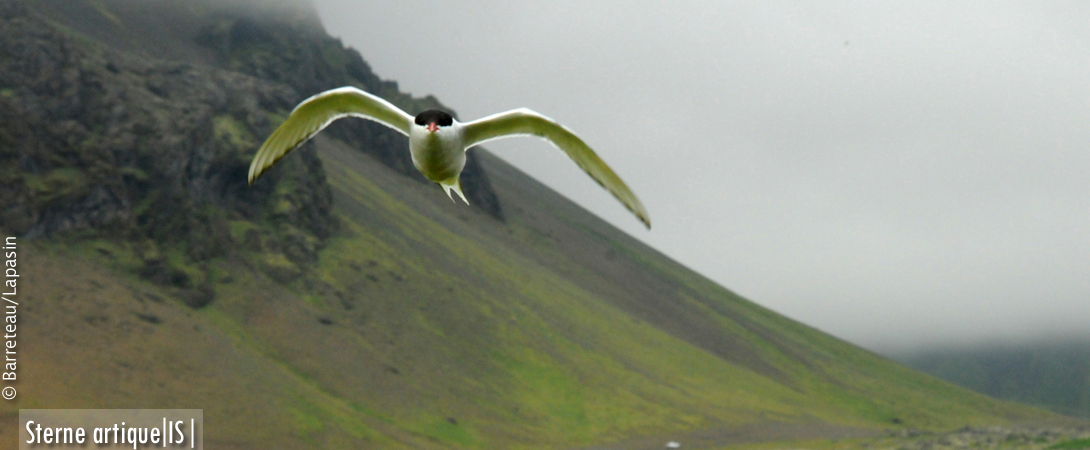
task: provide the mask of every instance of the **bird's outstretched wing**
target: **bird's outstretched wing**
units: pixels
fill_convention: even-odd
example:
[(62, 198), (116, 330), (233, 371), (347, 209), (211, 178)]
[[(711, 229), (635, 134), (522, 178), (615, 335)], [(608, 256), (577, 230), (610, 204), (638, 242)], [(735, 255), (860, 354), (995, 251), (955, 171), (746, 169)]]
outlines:
[(413, 117), (385, 100), (354, 87), (342, 87), (317, 94), (305, 100), (294, 109), (285, 122), (272, 133), (257, 152), (250, 166), (248, 180), (251, 184), (267, 169), (289, 152), (301, 145), (336, 119), (348, 116), (353, 116), (375, 121), (408, 135)]
[(535, 136), (544, 138), (563, 151), (581, 168), (597, 182), (611, 193), (642, 222), (650, 229), (650, 220), (642, 203), (614, 171), (596, 155), (594, 151), (572, 132), (553, 120), (531, 110), (523, 108), (500, 113), (464, 124), (466, 148), (496, 139), (518, 136)]

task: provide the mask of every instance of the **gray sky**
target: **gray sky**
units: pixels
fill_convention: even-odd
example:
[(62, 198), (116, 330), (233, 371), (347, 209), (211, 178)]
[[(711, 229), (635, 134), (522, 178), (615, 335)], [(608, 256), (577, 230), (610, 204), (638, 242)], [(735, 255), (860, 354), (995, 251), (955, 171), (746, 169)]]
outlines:
[(518, 107), (530, 107), (576, 130), (626, 181), (647, 205), (654, 227), (649, 233), (609, 195), (549, 145), (524, 138), (489, 144), (488, 149), (624, 230), (727, 287), (767, 307), (862, 346), (883, 351), (901, 351), (923, 346), (994, 341), (1014, 342), (1058, 336), (1090, 336), (1090, 3), (908, 2), (661, 2), (639, 1), (460, 2), (315, 0), (328, 31), (361, 52), (377, 73), (416, 95), (433, 94), (467, 120)]

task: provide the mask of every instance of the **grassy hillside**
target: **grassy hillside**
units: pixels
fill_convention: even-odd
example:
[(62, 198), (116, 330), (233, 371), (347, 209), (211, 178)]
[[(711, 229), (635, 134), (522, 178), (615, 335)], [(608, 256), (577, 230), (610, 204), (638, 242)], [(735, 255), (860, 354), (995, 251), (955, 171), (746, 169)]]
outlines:
[(1090, 418), (1090, 343), (1083, 341), (1069, 342), (1044, 342), (1031, 345), (982, 347), (978, 348), (938, 350), (898, 356), (897, 359), (909, 366), (967, 388), (995, 397), (1043, 407), (1064, 414), (1086, 418)]
[[(404, 170), (405, 141), (357, 120), (330, 130), (287, 158), (254, 188), (245, 187), (245, 158), (306, 87), (345, 81), (382, 94), (409, 109), (438, 104), (438, 100), (413, 98), (373, 75), (359, 56), (317, 31), (303, 9), (262, 16), (241, 0), (219, 10), (209, 2), (72, 0), (72, 10), (44, 0), (22, 9), (0, 4), (0, 50), (39, 57), (39, 65), (0, 60), (0, 102), (26, 114), (18, 128), (0, 121), (0, 188), (5, 234), (19, 234), (23, 335), (17, 400), (0, 403), (0, 438), (13, 435), (18, 408), (204, 408), (206, 442), (218, 448), (572, 448), (577, 447), (660, 448), (665, 439), (679, 439), (696, 448), (742, 441), (867, 436), (895, 429), (947, 430), (967, 426), (1074, 423), (1048, 412), (995, 400), (921, 374), (769, 311), (720, 287), (622, 233), (484, 151), (472, 151), (477, 182), (474, 208), (452, 203), (439, 189)], [(162, 13), (181, 18), (159, 26), (173, 40), (139, 39), (149, 27), (140, 17)], [(292, 59), (313, 63), (314, 70), (276, 71)], [(155, 50), (189, 62), (175, 66), (148, 54)], [(66, 141), (64, 130), (76, 130), (83, 139)]]
[[(280, 284), (260, 270), (266, 254), (254, 251), (212, 261), (216, 302), (193, 311), (167, 289), (136, 276), (141, 263), (129, 242), (101, 240), (39, 240), (27, 252), (26, 322), (34, 324), (27, 337), (19, 400), (6, 408), (73, 408), (168, 407), (205, 409), (208, 442), (230, 448), (375, 447), (472, 448), (499, 447), (576, 447), (614, 442), (623, 447), (657, 446), (666, 437), (717, 442), (717, 435), (762, 424), (773, 429), (757, 436), (818, 437), (861, 435), (892, 427), (947, 429), (963, 426), (1055, 421), (1048, 413), (989, 399), (911, 370), (765, 310), (696, 275), (608, 226), (492, 157), (481, 155), (509, 215), (505, 224), (476, 209), (453, 205), (435, 187), (418, 184), (334, 140), (318, 139), (342, 229), (322, 250), (315, 275)], [(235, 229), (234, 239), (245, 240), (246, 230)]]

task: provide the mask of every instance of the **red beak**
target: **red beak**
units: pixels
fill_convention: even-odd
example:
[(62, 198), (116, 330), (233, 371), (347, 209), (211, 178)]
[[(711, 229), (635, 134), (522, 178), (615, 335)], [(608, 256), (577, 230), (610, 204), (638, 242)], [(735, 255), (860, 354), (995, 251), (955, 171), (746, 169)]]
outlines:
[(438, 126), (433, 122), (434, 123), (429, 123), (426, 127), (427, 130), (432, 133), (436, 132), (438, 130)]

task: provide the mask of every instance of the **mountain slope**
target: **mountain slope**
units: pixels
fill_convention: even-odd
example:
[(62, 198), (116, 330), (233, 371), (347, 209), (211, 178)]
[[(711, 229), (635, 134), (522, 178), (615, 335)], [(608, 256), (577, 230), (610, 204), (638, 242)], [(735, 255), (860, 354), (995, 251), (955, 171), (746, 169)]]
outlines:
[[(667, 436), (715, 446), (732, 440), (865, 435), (893, 427), (948, 429), (969, 425), (1066, 422), (1047, 412), (989, 399), (911, 370), (764, 309), (699, 276), (603, 222), (484, 151), (472, 151), (479, 181), (473, 207), (456, 204), (403, 166), (405, 142), (362, 121), (346, 121), (290, 156), (252, 189), (245, 187), (245, 159), (305, 89), (340, 82), (361, 85), (409, 109), (439, 104), (434, 98), (413, 98), (374, 76), (358, 56), (318, 31), (304, 10), (255, 10), (246, 3), (85, 1), (67, 10), (47, 1), (2, 5), (1, 51), (57, 62), (50, 71), (5, 60), (0, 67), (0, 97), (12, 110), (27, 111), (23, 129), (0, 123), (4, 179), (5, 231), (34, 239), (20, 239), (24, 335), (18, 399), (3, 404), (0, 436), (11, 436), (18, 408), (204, 408), (207, 442), (222, 448), (548, 448), (610, 445), (627, 448), (657, 448)], [(168, 14), (181, 24), (168, 40), (143, 39), (146, 15)], [(87, 138), (69, 142), (51, 132), (63, 123)], [(325, 70), (282, 72), (293, 57)], [(100, 115), (119, 106), (164, 118), (144, 123), (144, 114)], [(157, 61), (148, 48), (187, 63)], [(286, 42), (282, 30), (299, 32), (298, 42)], [(117, 173), (135, 174), (113, 185)]]
[(1084, 341), (1064, 342), (1060, 341), (1014, 346), (997, 346), (957, 349), (942, 349), (897, 356), (898, 360), (909, 366), (964, 387), (995, 397), (1043, 407), (1064, 414), (1086, 418), (1090, 418), (1090, 345)]
[[(27, 336), (19, 407), (113, 408), (142, 407), (205, 408), (208, 443), (241, 448), (356, 447), (568, 447), (616, 442), (628, 448), (656, 447), (666, 436), (720, 443), (721, 436), (758, 425), (775, 429), (762, 435), (793, 438), (864, 435), (887, 427), (952, 428), (960, 426), (1057, 421), (1046, 413), (989, 399), (912, 371), (769, 312), (695, 276), (677, 277), (684, 269), (618, 234), (596, 234), (604, 224), (569, 203), (550, 221), (535, 207), (525, 216), (512, 207), (508, 224), (491, 221), (485, 213), (451, 204), (449, 200), (333, 140), (319, 139), (320, 154), (327, 165), (342, 229), (320, 253), (316, 279), (278, 284), (241, 255), (214, 262), (216, 303), (192, 311), (166, 290), (134, 275), (140, 263), (129, 244), (115, 241), (39, 242), (26, 252), (27, 272), (49, 282), (29, 283), (25, 321), (35, 324)], [(719, 339), (753, 347), (750, 362), (724, 359), (713, 344), (694, 345), (652, 316), (579, 284), (609, 279), (611, 270), (637, 271), (630, 266), (643, 266), (644, 284), (671, 284), (680, 291), (644, 309), (697, 311), (721, 325)], [(561, 207), (563, 200), (525, 180), (499, 192)], [(487, 156), (482, 161), (499, 186), (518, 172)], [(586, 251), (574, 254), (563, 250), (549, 234), (576, 240)], [(653, 445), (640, 436), (658, 436)]]

